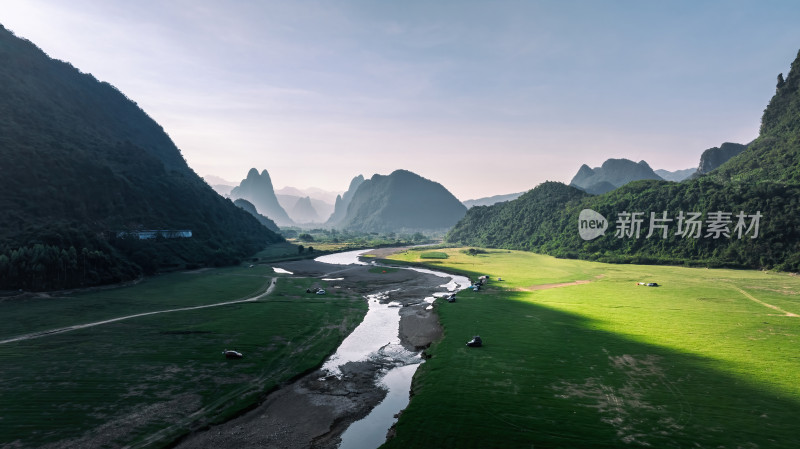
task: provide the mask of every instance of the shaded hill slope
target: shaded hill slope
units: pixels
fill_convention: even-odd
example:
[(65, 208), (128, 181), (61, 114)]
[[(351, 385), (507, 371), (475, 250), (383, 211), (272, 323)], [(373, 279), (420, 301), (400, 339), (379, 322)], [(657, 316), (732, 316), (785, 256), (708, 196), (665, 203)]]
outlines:
[[(46, 289), (121, 281), (166, 266), (230, 263), (282, 238), (260, 225), (254, 218), (217, 194), (191, 170), (162, 128), (113, 86), (81, 72), (69, 64), (52, 59), (30, 42), (19, 38), (0, 26), (0, 185), (0, 288)], [(192, 230), (192, 238), (142, 240), (116, 237), (121, 231), (154, 230)]]
[(334, 206), (334, 210), (333, 212), (326, 222), (326, 225), (334, 227), (339, 226), (346, 216), (348, 207), (357, 189), (365, 180), (363, 175), (360, 174), (353, 178), (350, 183), (347, 190), (341, 195), (337, 195)]
[(717, 169), (729, 160), (744, 151), (748, 145), (726, 142), (719, 147), (715, 147), (705, 150), (701, 155), (698, 167), (693, 175), (695, 177), (705, 174)]
[(405, 170), (397, 170), (387, 176), (376, 175), (362, 183), (356, 191), (348, 207), (346, 216), (341, 223), (341, 228), (367, 232), (445, 230), (451, 227), (463, 217), (467, 209), (442, 185)]
[(254, 205), (248, 201), (240, 198), (233, 202), (236, 206), (244, 210), (250, 214), (254, 217), (265, 227), (269, 229), (274, 232), (278, 233), (280, 230), (276, 223), (268, 218), (258, 213)]

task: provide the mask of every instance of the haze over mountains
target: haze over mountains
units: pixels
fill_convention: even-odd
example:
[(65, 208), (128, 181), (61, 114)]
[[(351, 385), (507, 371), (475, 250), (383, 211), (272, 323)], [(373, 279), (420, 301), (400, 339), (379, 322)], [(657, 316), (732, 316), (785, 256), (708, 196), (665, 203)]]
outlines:
[(476, 199), (467, 200), (462, 203), (468, 208), (476, 206), (486, 206), (495, 204), (501, 202), (513, 200), (520, 196), (525, 192), (516, 193), (497, 195)]
[[(276, 195), (268, 172), (264, 169), (260, 174), (254, 167), (239, 185), (231, 190), (230, 198), (245, 199), (254, 206), (259, 214), (272, 220), (279, 226), (321, 226), (363, 232), (430, 231), (442, 232), (454, 224), (464, 215), (466, 208), (443, 186), (405, 170), (398, 170), (387, 176), (377, 174), (367, 181), (361, 174), (352, 179), (347, 191), (336, 197), (336, 203), (328, 217), (321, 217), (318, 211), (320, 201), (308, 197), (297, 197), (290, 195)], [(280, 203), (282, 197), (286, 205), (291, 204), (290, 212), (286, 211)]]
[(669, 171), (661, 169), (653, 170), (644, 160), (636, 163), (627, 159), (609, 159), (604, 162), (601, 167), (590, 168), (584, 164), (570, 182), (571, 185), (591, 194), (603, 194), (620, 187), (632, 181), (651, 179), (679, 182), (711, 172), (746, 149), (748, 145), (726, 142), (719, 147), (713, 147), (702, 152), (698, 167), (673, 171)]
[(264, 216), (258, 213), (256, 207), (251, 203), (244, 199), (240, 198), (235, 200), (234, 199), (234, 204), (238, 207), (244, 210), (249, 213), (259, 221), (262, 225), (276, 233), (280, 231), (279, 226), (275, 222)]
[[(245, 212), (217, 194), (191, 170), (165, 131), (132, 101), (115, 88), (63, 62), (51, 59), (31, 42), (19, 38), (0, 26), (0, 198), (0, 288), (51, 288), (98, 284), (130, 279), (163, 266), (230, 263), (282, 239)], [(147, 242), (117, 235), (136, 236), (139, 230), (191, 231), (190, 238), (163, 238)]]
[(588, 193), (597, 194), (605, 193), (635, 180), (650, 179), (659, 180), (663, 179), (655, 173), (645, 161), (641, 161), (636, 163), (627, 159), (608, 159), (601, 166), (593, 169), (584, 164), (580, 168), (578, 172), (571, 181), (570, 184)]
[(260, 174), (257, 169), (253, 168), (249, 170), (246, 178), (237, 186), (232, 189), (230, 193), (230, 199), (237, 199), (241, 198), (247, 200), (255, 206), (259, 214), (263, 215), (274, 221), (279, 226), (289, 226), (294, 225), (294, 223), (283, 208), (279, 203), (274, 190), (272, 182), (267, 170), (263, 170)]
[(338, 227), (360, 231), (373, 232), (417, 231), (440, 231), (448, 229), (461, 219), (468, 209), (440, 184), (405, 170), (397, 170), (388, 175), (375, 175), (371, 178), (360, 183), (352, 197), (344, 217), (339, 223)]
[[(297, 224), (309, 224), (325, 222), (334, 211), (334, 202), (338, 193), (314, 187), (304, 189), (288, 186), (273, 191), (278, 202), (292, 221)], [(232, 192), (239, 184), (214, 175), (204, 175), (204, 180), (218, 193), (225, 197), (230, 197)], [(304, 203), (306, 197), (310, 201), (311, 206), (299, 203), (302, 199)]]
[(679, 182), (687, 179), (698, 170), (694, 168), (688, 168), (680, 170), (670, 171), (662, 169), (658, 169), (654, 170), (657, 175), (663, 179), (668, 181)]
[(327, 220), (326, 225), (336, 227), (345, 219), (349, 205), (357, 189), (365, 180), (363, 175), (359, 174), (351, 180), (347, 190), (341, 195), (337, 195), (335, 202), (335, 206), (333, 214)]

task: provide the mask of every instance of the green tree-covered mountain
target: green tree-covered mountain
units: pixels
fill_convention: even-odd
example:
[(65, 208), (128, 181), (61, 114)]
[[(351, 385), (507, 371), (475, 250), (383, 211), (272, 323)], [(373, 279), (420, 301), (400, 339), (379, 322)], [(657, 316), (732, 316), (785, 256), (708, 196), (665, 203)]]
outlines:
[(744, 151), (748, 145), (726, 142), (719, 147), (715, 147), (705, 150), (701, 155), (699, 164), (697, 170), (693, 175), (695, 177), (706, 174), (718, 168), (732, 158)]
[(534, 250), (539, 248), (549, 236), (556, 234), (560, 231), (557, 210), (570, 201), (587, 197), (588, 194), (579, 189), (556, 182), (545, 182), (515, 200), (497, 203), (489, 206), (475, 206), (469, 209), (465, 216), (447, 235), (447, 241), (476, 246)]
[[(49, 289), (121, 281), (166, 266), (231, 263), (281, 238), (215, 192), (189, 168), (180, 153), (161, 127), (114, 87), (74, 68), (71, 64), (51, 59), (28, 40), (19, 39), (0, 25), (0, 224), (0, 288)], [(192, 237), (141, 239), (132, 237), (140, 230), (191, 230)]]
[(424, 231), (442, 231), (451, 227), (466, 214), (466, 207), (462, 204), (442, 185), (405, 170), (397, 170), (387, 176), (376, 175), (360, 184), (352, 198), (345, 217), (340, 224), (341, 228), (365, 232)]
[[(487, 207), (475, 207), (447, 234), (446, 240), (454, 243), (536, 251), (558, 256), (617, 262), (674, 263), (800, 270), (800, 125), (800, 52), (786, 79), (780, 76), (777, 91), (764, 113), (760, 136), (738, 155), (708, 174), (680, 183), (661, 181), (635, 181), (603, 195), (583, 195), (575, 189), (555, 183), (544, 183), (514, 201)], [(579, 222), (580, 213), (588, 208), (607, 218), (608, 228), (605, 234), (590, 240), (584, 240), (579, 233), (579, 226), (590, 226), (589, 221)]]

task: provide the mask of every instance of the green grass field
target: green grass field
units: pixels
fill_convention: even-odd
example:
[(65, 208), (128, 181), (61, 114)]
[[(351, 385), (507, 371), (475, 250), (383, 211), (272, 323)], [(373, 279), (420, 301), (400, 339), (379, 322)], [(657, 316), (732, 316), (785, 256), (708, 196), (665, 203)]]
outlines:
[(421, 253), (419, 257), (422, 259), (448, 259), (448, 254), (444, 252), (438, 251), (428, 251)]
[[(266, 391), (318, 365), (362, 319), (367, 307), (362, 298), (334, 290), (323, 297), (304, 293), (314, 280), (279, 277), (274, 293), (255, 302), (141, 317), (39, 338), (0, 345), (0, 446), (37, 447), (54, 442), (75, 447), (160, 447), (192, 429), (223, 420), (257, 402)], [(28, 332), (91, 322), (123, 315), (242, 299), (264, 291), (274, 274), (269, 267), (259, 266), (172, 274), (148, 279), (134, 286), (58, 298), (42, 298), (0, 302), (0, 340)], [(223, 349), (235, 349), (246, 354), (242, 360), (226, 360), (221, 353)]]
[[(797, 424), (800, 413), (800, 316), (800, 285), (800, 278), (783, 273), (606, 264), (560, 259), (528, 253), (492, 250), (474, 257), (452, 248), (446, 261), (437, 261), (436, 268), (492, 277), (487, 289), (461, 292), (455, 304), (437, 300), (436, 307), (445, 330), (444, 338), (427, 351), (432, 357), (416, 371), (413, 399), (396, 426), (397, 434), (385, 447), (571, 447), (619, 447), (800, 448)], [(409, 262), (424, 262), (414, 250), (392, 257)], [(464, 343), (478, 333), (486, 345), (481, 348), (467, 348)], [(637, 282), (657, 282), (661, 287), (638, 286)]]

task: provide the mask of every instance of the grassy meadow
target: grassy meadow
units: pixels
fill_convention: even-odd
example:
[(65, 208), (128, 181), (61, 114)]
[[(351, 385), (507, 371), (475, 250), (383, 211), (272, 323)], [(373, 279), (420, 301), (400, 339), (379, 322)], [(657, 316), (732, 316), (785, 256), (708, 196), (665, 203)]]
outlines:
[[(318, 365), (362, 319), (367, 307), (362, 298), (334, 289), (323, 297), (304, 293), (314, 280), (276, 275), (268, 266), (255, 266), (170, 274), (148, 279), (134, 286), (65, 296), (0, 302), (0, 340), (31, 332), (108, 319), (124, 315), (209, 304), (247, 298), (265, 291), (273, 277), (278, 278), (274, 292), (255, 302), (145, 316), (28, 340), (0, 344), (0, 447), (38, 447), (57, 442), (60, 447), (160, 447), (192, 429), (226, 419), (260, 400), (266, 391)], [(221, 353), (223, 349), (236, 349), (246, 356), (240, 360), (226, 360)]]
[[(410, 250), (391, 258), (407, 262), (423, 262), (436, 268), (492, 277), (487, 289), (460, 292), (456, 304), (437, 299), (436, 307), (445, 331), (443, 339), (428, 350), (431, 358), (419, 368), (414, 380), (412, 400), (396, 425), (396, 435), (384, 447), (476, 447), (627, 447), (800, 448), (797, 420), (800, 415), (800, 316), (800, 277), (782, 273), (655, 266), (612, 265), (500, 250), (487, 250), (485, 254), (468, 255), (462, 250), (449, 248), (447, 260), (432, 261), (421, 257), (422, 252)], [(484, 348), (467, 348), (464, 343), (477, 333), (483, 338)], [(658, 282), (659, 287), (639, 286), (637, 282)]]

